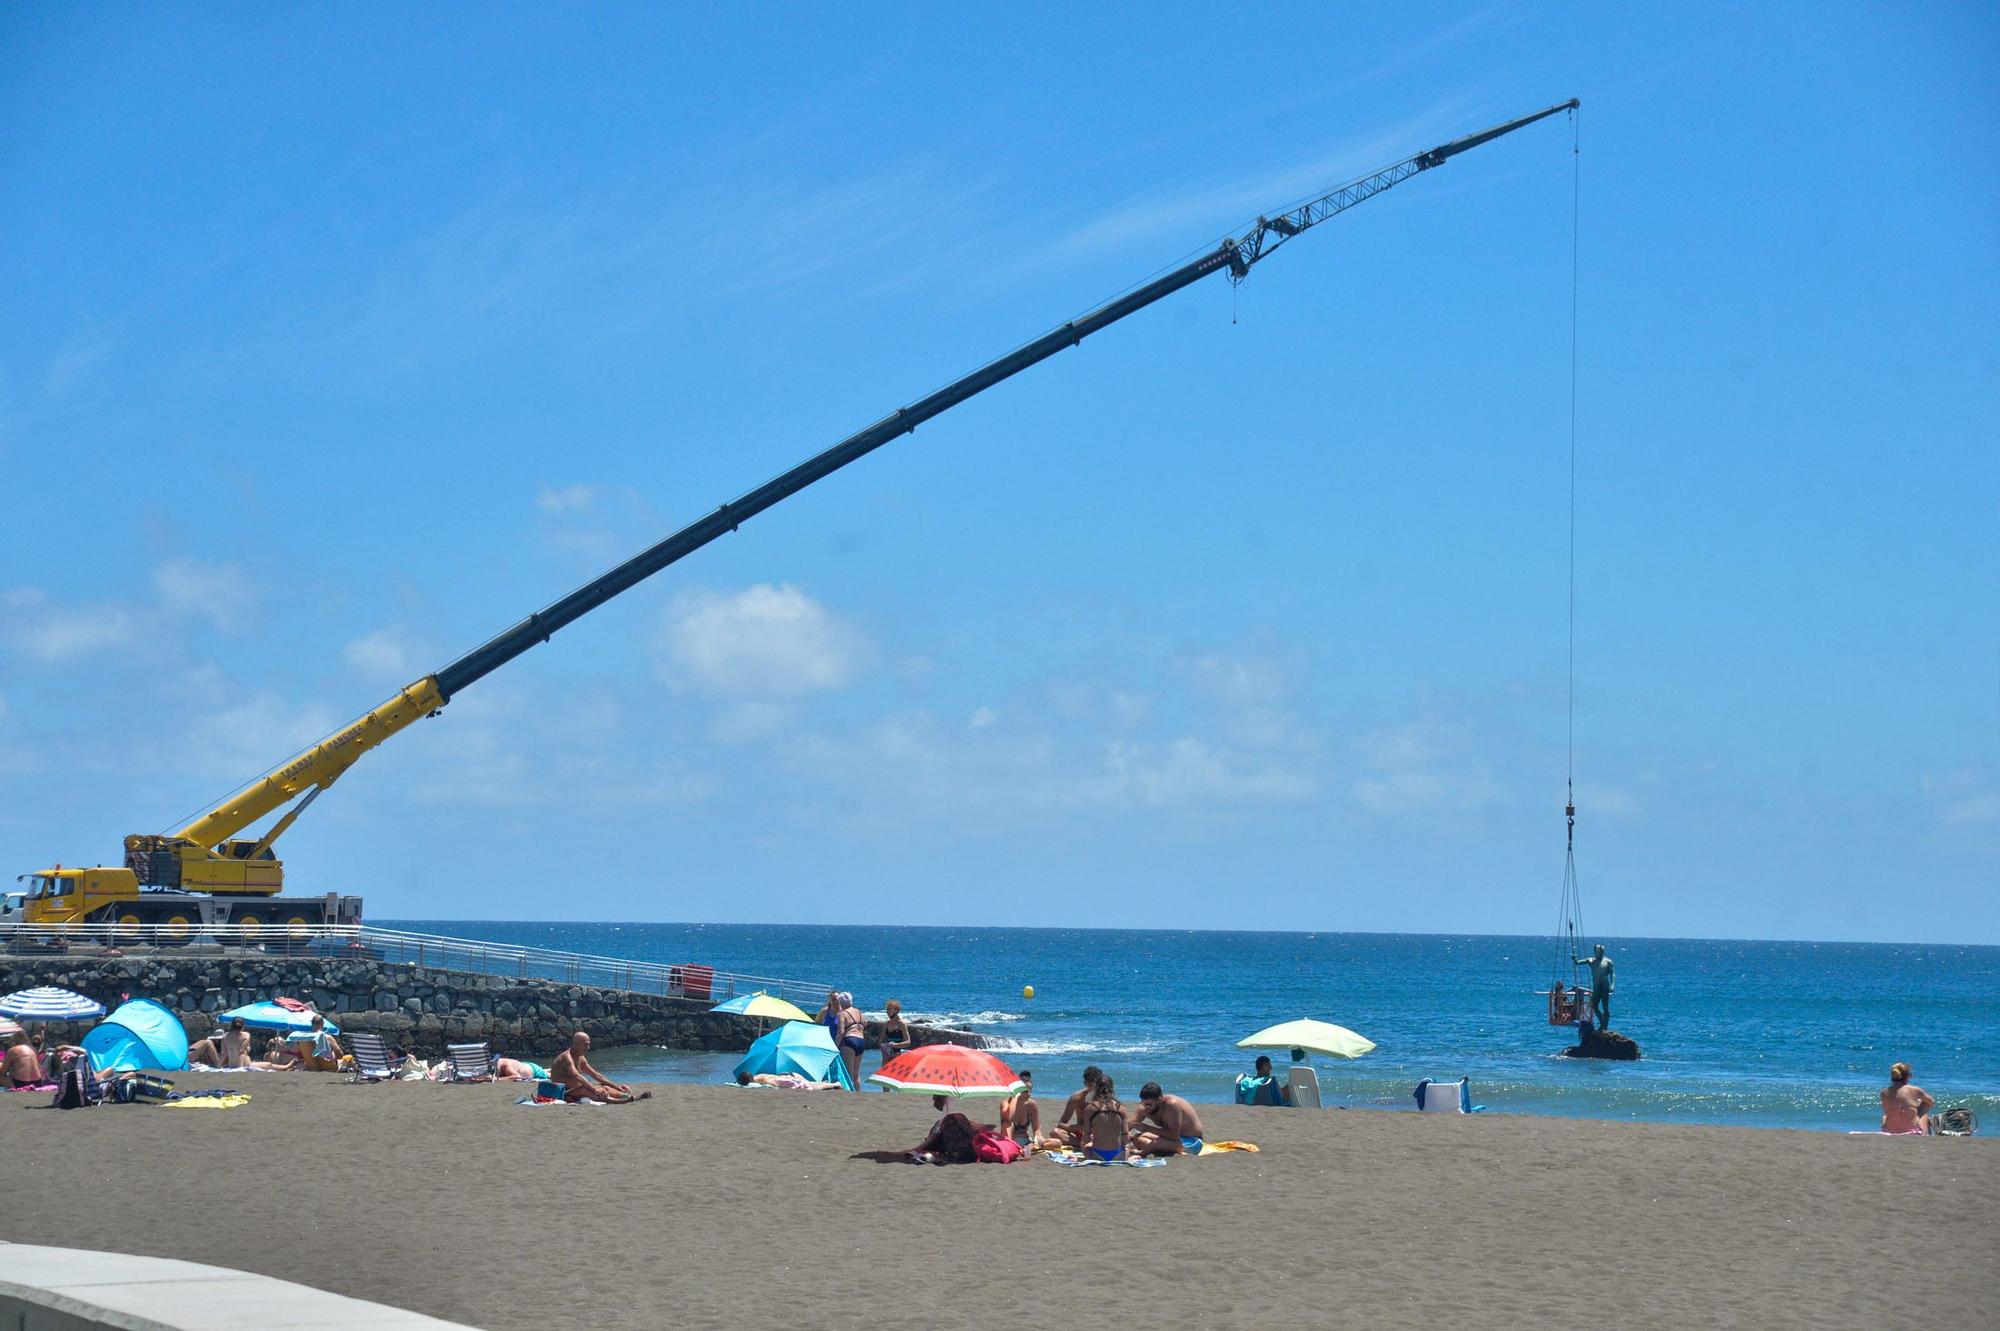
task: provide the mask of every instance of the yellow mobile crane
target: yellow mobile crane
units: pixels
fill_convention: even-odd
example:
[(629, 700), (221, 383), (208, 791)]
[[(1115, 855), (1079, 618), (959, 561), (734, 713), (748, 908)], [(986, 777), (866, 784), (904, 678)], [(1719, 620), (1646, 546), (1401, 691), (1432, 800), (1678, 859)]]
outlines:
[[(1307, 229), (1459, 153), (1580, 104), (1574, 99), (1420, 153), (1272, 217), (1260, 217), (1247, 232), (1022, 346), (882, 419), (633, 557), (438, 671), (405, 687), (391, 699), (258, 779), (174, 833), (128, 835), (123, 867), (55, 868), (21, 876), (30, 886), (0, 902), (0, 914), (39, 924), (79, 921), (166, 925), (169, 937), (210, 923), (260, 927), (359, 922), (362, 900), (355, 896), (282, 897), (283, 866), (272, 845), (321, 794), (364, 754), (419, 718), (436, 715), (456, 693), (621, 592), (702, 547), (791, 495), (995, 384), (1203, 277), (1222, 271), (1239, 284), (1255, 264)], [(253, 824), (296, 800), (259, 838), (243, 835)]]

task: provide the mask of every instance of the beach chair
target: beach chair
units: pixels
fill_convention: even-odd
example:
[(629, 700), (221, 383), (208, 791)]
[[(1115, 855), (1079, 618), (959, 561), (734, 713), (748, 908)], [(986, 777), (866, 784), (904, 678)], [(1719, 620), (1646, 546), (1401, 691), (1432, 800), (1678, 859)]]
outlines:
[(1459, 1114), (1475, 1113), (1485, 1107), (1472, 1105), (1469, 1090), (1469, 1077), (1453, 1082), (1425, 1078), (1415, 1087), (1414, 1096), (1420, 1111)]
[(453, 1070), (455, 1080), (466, 1081), (493, 1081), (491, 1057), (488, 1042), (481, 1041), (475, 1043), (447, 1044), (447, 1055)]
[(348, 1032), (349, 1050), (354, 1060), (353, 1081), (395, 1080), (399, 1074), (390, 1064), (389, 1053), (385, 1040), (378, 1034), (367, 1032)]
[(1296, 1107), (1321, 1108), (1322, 1104), (1318, 1080), (1314, 1069), (1303, 1065), (1290, 1068), (1288, 1084), (1291, 1106)]

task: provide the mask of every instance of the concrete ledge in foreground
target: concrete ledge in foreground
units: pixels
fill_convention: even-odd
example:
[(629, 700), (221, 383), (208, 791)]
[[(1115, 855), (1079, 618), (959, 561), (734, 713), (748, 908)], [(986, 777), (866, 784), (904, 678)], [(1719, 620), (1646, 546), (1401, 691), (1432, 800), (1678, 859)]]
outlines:
[(360, 1300), (261, 1275), (178, 1260), (24, 1244), (0, 1243), (0, 1326), (9, 1331), (233, 1331), (313, 1331), (320, 1328), (395, 1331), (466, 1327), (414, 1312)]

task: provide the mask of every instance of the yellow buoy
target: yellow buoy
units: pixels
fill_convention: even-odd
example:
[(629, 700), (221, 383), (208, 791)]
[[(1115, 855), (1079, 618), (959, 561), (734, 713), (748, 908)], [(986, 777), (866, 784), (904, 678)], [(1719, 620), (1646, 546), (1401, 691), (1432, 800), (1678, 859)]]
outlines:
[(1032, 1000), (1036, 994), (1032, 985), (1024, 986), (1023, 993), (1023, 998), (1027, 1000)]

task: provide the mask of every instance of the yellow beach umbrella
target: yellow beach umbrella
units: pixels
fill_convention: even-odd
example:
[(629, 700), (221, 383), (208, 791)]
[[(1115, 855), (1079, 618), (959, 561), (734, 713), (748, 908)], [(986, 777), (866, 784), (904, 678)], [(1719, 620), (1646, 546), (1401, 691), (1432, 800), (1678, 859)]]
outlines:
[(1301, 1019), (1271, 1026), (1237, 1042), (1237, 1047), (1247, 1049), (1301, 1049), (1341, 1058), (1357, 1058), (1375, 1049), (1374, 1042), (1342, 1026), (1311, 1019)]
[(729, 1000), (712, 1008), (711, 1012), (726, 1012), (755, 1017), (789, 1021), (813, 1022), (813, 1016), (786, 1000), (760, 991)]

